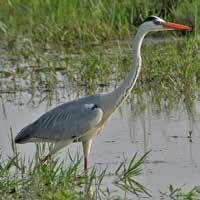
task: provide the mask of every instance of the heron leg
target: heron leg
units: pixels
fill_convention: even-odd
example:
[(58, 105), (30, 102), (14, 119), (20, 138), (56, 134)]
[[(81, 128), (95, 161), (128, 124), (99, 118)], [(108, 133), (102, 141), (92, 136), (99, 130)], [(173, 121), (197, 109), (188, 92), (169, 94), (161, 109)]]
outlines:
[(91, 149), (92, 139), (88, 140), (86, 140), (82, 142), (83, 147), (84, 159), (84, 171), (87, 172), (88, 168), (88, 160), (89, 154)]
[(84, 170), (87, 171), (88, 167), (88, 160), (86, 156), (84, 159)]
[(48, 154), (41, 159), (41, 163), (45, 163), (47, 161), (51, 158), (51, 154), (50, 153)]
[(56, 142), (52, 150), (45, 156), (43, 157), (45, 158), (42, 158), (41, 162), (44, 163), (50, 159), (52, 155), (53, 155), (63, 148), (64, 147), (70, 144), (73, 140), (68, 140), (66, 141), (62, 141)]

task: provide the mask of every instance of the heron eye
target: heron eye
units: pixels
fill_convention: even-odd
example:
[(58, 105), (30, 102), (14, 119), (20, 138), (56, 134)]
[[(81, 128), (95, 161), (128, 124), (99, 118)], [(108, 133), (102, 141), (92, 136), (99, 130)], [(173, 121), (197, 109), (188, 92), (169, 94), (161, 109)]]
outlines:
[(160, 25), (161, 23), (161, 22), (157, 20), (152, 21), (155, 23), (153, 24)]

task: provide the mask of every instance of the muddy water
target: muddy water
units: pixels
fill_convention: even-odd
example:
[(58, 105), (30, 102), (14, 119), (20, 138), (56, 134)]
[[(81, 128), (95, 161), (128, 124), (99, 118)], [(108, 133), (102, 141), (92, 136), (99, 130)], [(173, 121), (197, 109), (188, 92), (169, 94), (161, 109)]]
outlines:
[[(176, 186), (183, 186), (185, 183), (184, 189), (187, 190), (196, 185), (200, 184), (200, 127), (199, 123), (200, 119), (200, 104), (197, 100), (195, 103), (195, 111), (193, 118), (186, 113), (184, 106), (180, 105), (177, 109), (167, 114), (165, 113), (155, 112), (156, 106), (148, 102), (148, 96), (146, 96), (147, 104), (146, 108), (137, 115), (133, 110), (133, 106), (129, 103), (125, 102), (120, 109), (114, 113), (112, 117), (103, 130), (101, 134), (96, 137), (93, 143), (90, 159), (90, 166), (95, 164), (102, 168), (107, 167), (111, 173), (116, 169), (116, 166), (126, 158), (131, 158), (136, 151), (140, 155), (149, 150), (152, 150), (144, 165), (144, 172), (139, 179), (150, 191), (150, 193), (154, 195), (153, 199), (158, 198), (159, 194), (158, 190), (166, 191), (169, 184)], [(10, 102), (5, 94), (0, 97), (0, 147), (5, 157), (12, 152), (8, 137), (11, 127), (14, 135), (23, 127), (37, 118), (52, 107), (56, 106), (57, 104), (54, 100), (51, 106), (47, 106), (47, 102), (45, 101), (35, 108), (27, 104), (19, 106), (17, 102)], [(31, 157), (36, 149), (33, 144), (18, 145), (18, 150), (27, 157)], [(73, 144), (68, 149), (74, 154), (78, 151), (82, 153), (81, 145)], [(66, 159), (66, 147), (59, 155), (61, 158)], [(60, 103), (68, 100), (63, 98)], [(24, 101), (27, 98), (25, 94)], [(70, 96), (70, 100), (74, 98)]]

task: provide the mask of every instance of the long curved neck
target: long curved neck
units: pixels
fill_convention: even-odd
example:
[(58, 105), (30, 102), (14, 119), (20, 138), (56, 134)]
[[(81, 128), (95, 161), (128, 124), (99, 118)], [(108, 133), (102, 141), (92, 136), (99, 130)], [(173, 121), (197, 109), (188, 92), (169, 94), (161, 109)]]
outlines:
[(138, 77), (141, 67), (141, 58), (140, 54), (141, 52), (141, 48), (142, 42), (147, 32), (142, 29), (143, 28), (139, 29), (133, 41), (133, 62), (132, 67), (126, 79), (120, 84), (118, 88), (117, 88), (112, 92), (108, 95), (111, 97), (112, 106), (112, 110), (114, 110), (118, 108), (121, 104), (127, 97), (130, 93)]

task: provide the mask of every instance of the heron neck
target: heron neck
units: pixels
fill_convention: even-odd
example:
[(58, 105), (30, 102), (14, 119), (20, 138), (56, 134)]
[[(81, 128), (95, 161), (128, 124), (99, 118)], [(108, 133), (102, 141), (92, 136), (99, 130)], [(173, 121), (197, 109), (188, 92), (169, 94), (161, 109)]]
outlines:
[(146, 33), (143, 29), (139, 29), (133, 41), (133, 62), (132, 67), (126, 79), (112, 92), (110, 94), (112, 98), (112, 104), (113, 110), (117, 109), (121, 104), (127, 97), (130, 93), (138, 77), (141, 67), (141, 55), (140, 57), (141, 52), (141, 48), (142, 42), (146, 34)]

